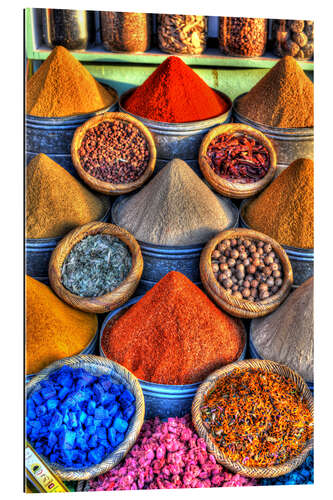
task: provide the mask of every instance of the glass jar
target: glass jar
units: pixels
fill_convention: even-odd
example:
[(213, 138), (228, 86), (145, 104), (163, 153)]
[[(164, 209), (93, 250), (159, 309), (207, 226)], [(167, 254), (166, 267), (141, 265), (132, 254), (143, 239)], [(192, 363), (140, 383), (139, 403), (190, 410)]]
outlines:
[(289, 55), (297, 59), (309, 60), (309, 59), (313, 58), (314, 50), (314, 21), (293, 20), (279, 19), (274, 19), (272, 23), (272, 31), (273, 53), (279, 57), (283, 57)]
[(47, 46), (51, 48), (59, 45), (71, 50), (83, 50), (87, 49), (88, 45), (95, 41), (95, 30), (94, 13), (90, 11), (80, 10), (52, 9), (42, 9), (42, 28), (44, 41)]
[(101, 26), (102, 42), (106, 50), (114, 52), (128, 52), (132, 53), (139, 52), (144, 52), (150, 48), (151, 36), (151, 14), (104, 11), (100, 12)]
[(262, 18), (225, 17), (219, 17), (219, 46), (221, 51), (228, 56), (249, 57), (259, 57), (263, 55), (265, 51), (267, 39), (267, 20)]
[(207, 31), (207, 20), (206, 16), (187, 15), (176, 15), (158, 14), (158, 45), (161, 51), (172, 54), (193, 54), (195, 55), (203, 53), (206, 47)]

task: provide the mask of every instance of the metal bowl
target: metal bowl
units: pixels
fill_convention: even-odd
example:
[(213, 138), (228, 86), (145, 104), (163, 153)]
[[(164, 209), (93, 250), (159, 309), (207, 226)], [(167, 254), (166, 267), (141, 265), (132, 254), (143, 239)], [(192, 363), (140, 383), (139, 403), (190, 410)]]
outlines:
[(272, 127), (252, 120), (244, 116), (238, 112), (237, 108), (239, 101), (246, 94), (242, 94), (233, 101), (233, 115), (235, 119), (235, 122), (243, 123), (257, 129), (266, 135), (273, 142), (277, 156), (277, 163), (288, 166), (295, 160), (299, 158), (308, 158), (313, 159), (314, 153), (314, 127), (302, 128), (282, 128)]
[(132, 115), (143, 123), (152, 132), (155, 142), (158, 159), (170, 160), (174, 158), (179, 158), (185, 160), (197, 160), (199, 150), (201, 142), (206, 133), (213, 127), (217, 125), (229, 122), (231, 118), (232, 106), (232, 101), (227, 95), (215, 89), (212, 89), (225, 100), (229, 105), (228, 111), (223, 114), (210, 119), (195, 122), (179, 123), (171, 123), (154, 121), (131, 113), (124, 108), (124, 102), (133, 92), (137, 87), (127, 90), (120, 98), (119, 105), (120, 111)]
[[(197, 285), (201, 283), (199, 268), (200, 255), (205, 243), (186, 246), (160, 246), (138, 240), (144, 261), (144, 266), (140, 284), (142, 290), (148, 290), (161, 279), (170, 271), (178, 271), (182, 273)], [(124, 195), (117, 198), (112, 207), (111, 214), (111, 218), (114, 224), (119, 225), (118, 219), (120, 207), (125, 203), (129, 196)], [(226, 201), (230, 207), (233, 214), (233, 218), (227, 229), (237, 227), (238, 223), (238, 208), (228, 199), (214, 193), (217, 198)]]

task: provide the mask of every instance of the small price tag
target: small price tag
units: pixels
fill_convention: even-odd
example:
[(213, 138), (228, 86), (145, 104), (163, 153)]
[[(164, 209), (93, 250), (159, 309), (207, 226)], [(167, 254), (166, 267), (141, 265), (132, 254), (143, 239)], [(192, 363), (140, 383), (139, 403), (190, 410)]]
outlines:
[(60, 479), (57, 478), (54, 474), (47, 466), (32, 447), (27, 443), (25, 450), (25, 466), (28, 478), (32, 481), (35, 485), (40, 487), (41, 491), (48, 493), (63, 492), (69, 491)]

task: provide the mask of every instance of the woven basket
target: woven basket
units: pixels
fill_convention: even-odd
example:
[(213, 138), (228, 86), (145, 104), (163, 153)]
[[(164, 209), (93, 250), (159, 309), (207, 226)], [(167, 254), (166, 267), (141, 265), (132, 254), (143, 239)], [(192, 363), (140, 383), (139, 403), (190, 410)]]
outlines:
[(144, 421), (145, 407), (143, 394), (139, 383), (135, 376), (125, 368), (117, 363), (102, 357), (91, 355), (78, 355), (54, 362), (33, 378), (26, 386), (26, 398), (39, 386), (39, 382), (47, 378), (52, 373), (65, 365), (75, 368), (83, 368), (94, 375), (109, 375), (117, 383), (122, 383), (132, 392), (136, 399), (136, 411), (130, 422), (124, 441), (109, 455), (99, 464), (81, 469), (76, 469), (72, 470), (57, 464), (50, 464), (48, 460), (43, 457), (47, 464), (57, 476), (64, 480), (71, 481), (87, 480), (105, 473), (116, 466), (126, 455), (135, 443), (137, 439)]
[[(147, 181), (154, 171), (156, 160), (156, 149), (154, 140), (152, 135), (148, 128), (137, 119), (132, 116), (125, 113), (115, 112), (109, 112), (94, 117), (85, 122), (84, 124), (77, 128), (74, 134), (71, 145), (71, 152), (73, 164), (78, 174), (85, 183), (92, 189), (108, 195), (120, 195), (128, 193), (137, 189), (143, 185)], [(124, 121), (132, 124), (141, 131), (146, 140), (149, 151), (149, 161), (145, 171), (138, 179), (130, 183), (124, 184), (114, 184), (100, 180), (86, 172), (81, 164), (78, 152), (84, 137), (88, 130), (95, 127), (104, 122), (113, 122), (116, 121)]]
[[(204, 288), (217, 305), (232, 315), (237, 317), (249, 319), (264, 316), (272, 312), (285, 300), (291, 289), (293, 282), (293, 274), (291, 264), (287, 255), (283, 248), (274, 240), (265, 234), (249, 229), (237, 228), (224, 231), (218, 234), (209, 241), (204, 248), (201, 254), (200, 261), (200, 275)], [(253, 302), (243, 299), (237, 299), (227, 292), (216, 279), (213, 272), (211, 264), (211, 255), (217, 244), (226, 239), (234, 238), (245, 237), (250, 239), (261, 240), (266, 243), (270, 243), (274, 251), (279, 258), (283, 269), (283, 282), (281, 288), (273, 295), (266, 299), (257, 302)]]
[[(99, 222), (92, 222), (75, 229), (66, 235), (59, 243), (52, 253), (49, 265), (49, 279), (51, 287), (58, 296), (67, 303), (76, 308), (86, 312), (101, 313), (108, 312), (115, 309), (126, 302), (134, 293), (139, 283), (143, 269), (143, 260), (139, 244), (136, 240), (129, 232), (124, 229), (112, 224)], [(125, 280), (121, 282), (119, 286), (109, 293), (96, 297), (83, 297), (73, 294), (63, 286), (61, 279), (61, 271), (64, 260), (76, 244), (89, 235), (94, 235), (97, 234), (109, 234), (117, 237), (125, 243), (131, 252), (132, 258), (132, 267)]]
[(193, 401), (192, 408), (192, 418), (194, 426), (197, 432), (205, 441), (208, 449), (215, 457), (217, 461), (231, 471), (248, 477), (259, 478), (268, 478), (277, 477), (288, 473), (299, 467), (303, 463), (310, 452), (313, 448), (313, 438), (310, 439), (300, 454), (293, 458), (281, 464), (268, 467), (247, 467), (237, 462), (232, 462), (225, 456), (223, 452), (215, 443), (203, 424), (201, 416), (201, 407), (204, 400), (204, 396), (214, 387), (218, 380), (231, 374), (235, 368), (239, 368), (245, 371), (252, 369), (258, 369), (279, 374), (287, 378), (292, 380), (300, 391), (302, 396), (305, 400), (313, 417), (313, 397), (309, 389), (303, 379), (295, 372), (285, 365), (271, 361), (265, 360), (245, 360), (233, 363), (212, 373), (200, 386)]
[[(227, 197), (241, 199), (250, 197), (258, 193), (262, 190), (274, 179), (276, 171), (276, 153), (273, 145), (269, 139), (261, 132), (247, 125), (236, 123), (218, 125), (208, 132), (202, 141), (199, 152), (199, 162), (200, 168), (205, 178), (214, 189), (219, 193)], [(233, 134), (236, 133), (240, 135), (245, 134), (250, 136), (265, 146), (269, 153), (270, 157), (270, 166), (268, 171), (264, 177), (256, 182), (245, 184), (223, 178), (216, 174), (211, 167), (207, 157), (207, 150), (212, 140), (217, 136), (224, 134)]]

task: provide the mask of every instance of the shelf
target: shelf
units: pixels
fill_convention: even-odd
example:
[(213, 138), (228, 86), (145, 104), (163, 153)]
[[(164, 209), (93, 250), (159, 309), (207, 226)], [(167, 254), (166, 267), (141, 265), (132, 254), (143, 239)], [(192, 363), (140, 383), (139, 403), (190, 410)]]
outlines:
[[(201, 55), (179, 55), (187, 65), (194, 66), (223, 67), (252, 68), (270, 68), (275, 65), (279, 59), (268, 52), (263, 57), (257, 58), (251, 58), (229, 57), (222, 55), (218, 49), (214, 48), (210, 48)], [(153, 49), (144, 53), (131, 54), (125, 53), (114, 53), (106, 51), (102, 46), (97, 46), (85, 51), (74, 51), (70, 52), (79, 60), (88, 63), (107, 63), (138, 64), (157, 65), (164, 61), (170, 55), (163, 53), (157, 49)], [(36, 26), (37, 24), (34, 18), (33, 9), (26, 9), (26, 42), (27, 58), (35, 60), (41, 60), (46, 59), (51, 50), (41, 43), (41, 37), (37, 32)], [(301, 67), (307, 71), (313, 71), (314, 67), (313, 61), (298, 61)]]

